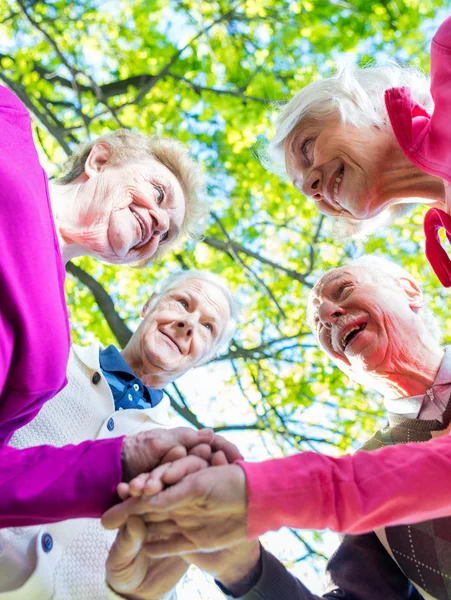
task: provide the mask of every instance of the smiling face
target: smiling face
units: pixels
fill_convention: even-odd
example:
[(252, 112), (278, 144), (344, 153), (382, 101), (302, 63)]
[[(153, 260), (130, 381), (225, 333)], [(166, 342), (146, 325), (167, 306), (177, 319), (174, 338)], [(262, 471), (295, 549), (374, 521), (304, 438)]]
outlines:
[(146, 376), (152, 376), (154, 386), (156, 377), (161, 380), (161, 387), (178, 378), (192, 367), (202, 364), (213, 357), (214, 351), (224, 332), (231, 317), (228, 301), (224, 293), (218, 286), (205, 280), (192, 278), (185, 280), (176, 287), (164, 293), (152, 307), (152, 297), (143, 309), (144, 314), (150, 302), (150, 307), (141, 324), (122, 354), (137, 375), (146, 381)]
[(74, 204), (71, 223), (62, 234), (79, 244), (92, 255), (114, 264), (123, 264), (148, 259), (161, 247), (175, 240), (185, 215), (185, 203), (183, 191), (175, 175), (161, 163), (151, 158), (117, 166), (109, 165), (108, 147), (104, 144), (97, 144), (93, 149), (86, 162), (84, 175)]
[(326, 274), (311, 291), (308, 304), (308, 321), (318, 340), (321, 347), (342, 370), (359, 382), (362, 372), (375, 374), (388, 373), (399, 373), (403, 364), (412, 362), (424, 333), (424, 324), (417, 311), (422, 306), (421, 293), (414, 280), (404, 278), (397, 281), (392, 277), (377, 273), (370, 273), (367, 268), (360, 266), (351, 266), (332, 270)]
[(294, 185), (305, 195), (314, 199), (319, 211), (325, 214), (363, 220), (377, 215), (393, 201), (387, 191), (387, 167), (390, 163), (390, 157), (400, 152), (392, 132), (373, 128), (359, 128), (349, 125), (344, 125), (337, 120), (330, 120), (319, 123), (305, 119), (286, 137), (285, 146), (286, 170)]

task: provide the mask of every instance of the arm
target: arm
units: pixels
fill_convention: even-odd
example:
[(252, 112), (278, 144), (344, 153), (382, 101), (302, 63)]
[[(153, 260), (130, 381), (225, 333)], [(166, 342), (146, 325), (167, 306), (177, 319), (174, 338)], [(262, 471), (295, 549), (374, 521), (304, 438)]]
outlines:
[(328, 581), (327, 591), (320, 597), (310, 592), (297, 578), (290, 574), (280, 562), (263, 548), (259, 580), (253, 587), (239, 594), (232, 594), (233, 587), (222, 591), (232, 593), (229, 597), (244, 600), (278, 600), (285, 598), (292, 600), (335, 600), (339, 598), (343, 600), (369, 600), (386, 598), (392, 600), (422, 600), (420, 595), (386, 552), (374, 533), (357, 536), (346, 536), (336, 552), (329, 561), (326, 572)]
[(62, 447), (42, 446), (20, 450), (8, 447), (0, 447), (0, 527), (33, 525), (83, 517), (97, 518), (119, 500), (115, 489), (120, 481), (127, 481), (144, 471), (151, 471), (168, 455), (183, 455), (201, 445), (215, 444), (219, 436), (215, 436), (211, 430), (198, 431), (187, 428), (176, 428), (171, 430), (155, 429), (133, 436), (85, 442), (78, 445), (70, 445)]
[(354, 455), (335, 458), (309, 452), (286, 458), (257, 463), (213, 467), (186, 477), (180, 482), (155, 495), (152, 499), (131, 498), (109, 510), (103, 517), (104, 526), (115, 529), (131, 514), (149, 514), (148, 521), (156, 521), (154, 515), (158, 515), (158, 522), (149, 523), (153, 533), (167, 538), (151, 542), (147, 550), (154, 557), (227, 547), (243, 540), (256, 538), (264, 532), (286, 526), (308, 529), (330, 529), (341, 532), (362, 533), (389, 525), (418, 522), (448, 516), (451, 512), (451, 440), (449, 435), (426, 442), (390, 446), (372, 452), (360, 451)]

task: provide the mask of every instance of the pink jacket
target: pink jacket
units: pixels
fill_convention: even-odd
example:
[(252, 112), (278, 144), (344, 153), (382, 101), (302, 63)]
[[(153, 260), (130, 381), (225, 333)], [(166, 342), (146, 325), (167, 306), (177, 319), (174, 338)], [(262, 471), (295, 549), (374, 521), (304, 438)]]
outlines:
[(434, 102), (434, 111), (431, 116), (423, 106), (412, 99), (409, 88), (404, 87), (387, 90), (385, 97), (386, 106), (393, 130), (400, 146), (408, 159), (421, 170), (444, 179), (445, 184), (447, 212), (437, 209), (431, 209), (426, 215), (424, 225), (426, 237), (426, 255), (438, 278), (445, 287), (451, 287), (451, 262), (446, 251), (441, 246), (438, 235), (439, 228), (444, 227), (449, 240), (451, 241), (451, 159), (451, 129), (450, 122), (451, 100), (451, 16), (442, 24), (434, 37), (431, 48), (431, 92)]

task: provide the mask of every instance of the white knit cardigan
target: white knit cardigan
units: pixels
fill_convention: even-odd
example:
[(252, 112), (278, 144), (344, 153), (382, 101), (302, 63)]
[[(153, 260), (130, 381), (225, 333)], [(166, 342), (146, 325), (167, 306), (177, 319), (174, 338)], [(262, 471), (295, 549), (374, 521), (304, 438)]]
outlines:
[[(101, 600), (121, 598), (105, 585), (105, 561), (117, 532), (106, 532), (97, 519), (74, 519), (54, 524), (0, 530), (0, 600)], [(61, 393), (45, 404), (35, 419), (15, 433), (9, 445), (20, 448), (46, 444), (57, 446), (76, 444), (89, 439), (93, 440), (136, 433), (169, 424), (168, 412), (169, 402), (166, 396), (155, 408), (143, 410), (133, 409), (115, 412), (114, 402), (110, 388), (101, 371), (99, 361), (100, 344), (96, 343), (88, 347), (72, 347), (68, 365), (68, 384)], [(170, 592), (164, 600), (177, 600), (176, 592)], [(97, 384), (93, 383), (93, 373), (99, 373), (101, 377)], [(53, 546), (48, 551), (50, 538)]]

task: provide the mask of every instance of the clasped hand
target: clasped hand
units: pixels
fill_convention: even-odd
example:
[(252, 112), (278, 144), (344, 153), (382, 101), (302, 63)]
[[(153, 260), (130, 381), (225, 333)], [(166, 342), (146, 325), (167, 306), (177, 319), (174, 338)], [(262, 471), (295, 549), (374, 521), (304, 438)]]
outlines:
[[(178, 434), (176, 444), (161, 456), (159, 465), (148, 472), (135, 475), (130, 481), (119, 484), (117, 491), (122, 502), (109, 509), (102, 517), (102, 523), (108, 529), (120, 528), (107, 562), (107, 580), (111, 587), (121, 594), (132, 594), (133, 598), (151, 600), (160, 598), (176, 585), (190, 564), (195, 564), (213, 575), (226, 586), (230, 571), (235, 579), (258, 562), (260, 551), (258, 542), (246, 542), (247, 524), (247, 500), (245, 475), (240, 466), (231, 464), (242, 457), (236, 447), (211, 431), (197, 432), (185, 430), (201, 436), (198, 444), (191, 439), (185, 448)], [(183, 428), (164, 432), (171, 435)], [(213, 549), (224, 549), (213, 553)]]

